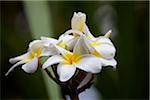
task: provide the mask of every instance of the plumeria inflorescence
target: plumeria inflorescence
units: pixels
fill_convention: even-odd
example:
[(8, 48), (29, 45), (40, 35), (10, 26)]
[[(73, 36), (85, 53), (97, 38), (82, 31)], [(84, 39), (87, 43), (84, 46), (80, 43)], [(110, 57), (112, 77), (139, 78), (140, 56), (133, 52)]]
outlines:
[[(109, 38), (112, 31), (110, 30), (103, 36), (95, 37), (92, 35), (86, 24), (86, 15), (80, 12), (76, 13), (75, 11), (71, 20), (71, 29), (68, 30), (57, 39), (42, 36), (40, 40), (35, 40), (30, 43), (29, 46), (27, 53), (24, 54), (20, 56), (13, 58), (9, 59), (10, 63), (15, 63), (9, 70), (6, 74), (7, 75), (16, 67), (22, 64), (22, 69), (27, 73), (33, 73), (37, 70), (38, 66), (42, 66), (42, 67), (52, 79), (56, 82), (61, 86), (66, 89), (66, 87), (64, 83), (70, 84), (74, 84), (75, 83), (70, 83), (70, 80), (76, 80), (80, 81), (77, 86), (72, 89), (77, 89), (77, 91), (80, 87), (82, 92), (83, 87), (87, 85), (83, 85), (81, 84), (85, 84), (86, 78), (86, 77), (90, 77), (90, 79), (93, 79), (92, 76), (101, 71), (102, 67), (109, 66), (113, 66), (111, 67), (116, 68), (116, 64), (117, 64), (116, 60), (114, 58), (116, 50), (113, 44)], [(48, 57), (48, 59), (43, 63), (41, 63), (41, 59), (44, 57)], [(52, 75), (48, 69), (50, 66), (53, 70), (53, 72), (55, 76)], [(80, 73), (81, 74), (78, 76), (76, 75)], [(81, 78), (83, 75), (85, 77)], [(80, 79), (78, 78), (80, 75)], [(80, 72), (77, 71), (79, 70)]]

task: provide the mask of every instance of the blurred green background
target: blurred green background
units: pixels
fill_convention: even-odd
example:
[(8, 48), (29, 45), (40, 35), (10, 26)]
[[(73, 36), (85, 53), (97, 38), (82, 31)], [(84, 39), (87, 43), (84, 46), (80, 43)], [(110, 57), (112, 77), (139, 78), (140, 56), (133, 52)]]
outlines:
[[(49, 94), (47, 91), (47, 87), (43, 78), (43, 73), (42, 75), (40, 67), (37, 72), (31, 75), (23, 72), (19, 66), (7, 77), (3, 76), (12, 65), (8, 61), (10, 57), (14, 57), (21, 54), (25, 53), (28, 47), (28, 43), (34, 39), (38, 39), (40, 35), (51, 36), (56, 38), (68, 29), (70, 29), (70, 22), (73, 12), (77, 12), (80, 11), (86, 13), (87, 17), (87, 23), (92, 33), (96, 36), (102, 35), (110, 29), (114, 30), (113, 31), (111, 38), (117, 48), (116, 57), (118, 63), (116, 71), (109, 67), (103, 68), (101, 72), (98, 75), (96, 81), (94, 85), (99, 91), (101, 95), (102, 99), (148, 99), (149, 97), (149, 45), (149, 1), (122, 1), (118, 2), (112, 1), (113, 2), (95, 1), (63, 1), (35, 2), (12, 1), (0, 1), (1, 11), (1, 62), (1, 99), (49, 99)], [(38, 30), (34, 29), (35, 23), (38, 27)], [(47, 11), (47, 16), (44, 16)], [(50, 89), (54, 87), (49, 86)]]

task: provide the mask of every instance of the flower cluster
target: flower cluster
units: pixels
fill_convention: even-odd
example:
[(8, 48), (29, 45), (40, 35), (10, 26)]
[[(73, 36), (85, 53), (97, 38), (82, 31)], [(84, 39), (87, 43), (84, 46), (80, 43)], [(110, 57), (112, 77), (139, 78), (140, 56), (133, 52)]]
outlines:
[[(15, 63), (9, 70), (6, 74), (7, 75), (16, 67), (22, 64), (22, 68), (25, 72), (29, 73), (33, 73), (37, 70), (38, 66), (42, 66), (43, 69), (47, 69), (47, 68), (52, 66), (53, 64), (57, 68), (56, 71), (58, 75), (59, 79), (59, 81), (64, 82), (70, 80), (75, 73), (77, 69), (79, 69), (88, 73), (98, 73), (102, 70), (102, 66), (111, 66), (115, 67), (117, 63), (115, 59), (114, 58), (116, 50), (113, 44), (109, 38), (110, 34), (111, 34), (111, 30), (108, 31), (104, 36), (94, 37), (89, 30), (86, 24), (86, 15), (83, 13), (79, 12), (77, 13), (75, 12), (71, 20), (71, 29), (68, 30), (57, 39), (52, 38), (48, 37), (41, 37), (41, 39), (32, 41), (29, 45), (27, 53), (24, 54), (20, 56), (13, 58), (9, 59), (10, 63)], [(41, 58), (45, 56), (49, 58), (43, 63), (41, 63)]]

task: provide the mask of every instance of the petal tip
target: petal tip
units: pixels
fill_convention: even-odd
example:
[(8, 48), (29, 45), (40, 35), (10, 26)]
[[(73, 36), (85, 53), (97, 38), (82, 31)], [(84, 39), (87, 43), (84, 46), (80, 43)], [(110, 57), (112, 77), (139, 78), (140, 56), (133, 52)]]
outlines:
[(60, 77), (59, 79), (61, 82), (65, 82), (69, 80), (69, 79), (64, 78)]
[(13, 63), (13, 58), (10, 58), (9, 61), (11, 63)]
[(8, 72), (4, 74), (6, 75), (4, 76), (8, 76), (9, 72)]
[(43, 64), (42, 69), (46, 69), (48, 67), (44, 65)]
[(104, 36), (108, 38), (109, 38), (112, 32), (112, 30), (109, 30)]

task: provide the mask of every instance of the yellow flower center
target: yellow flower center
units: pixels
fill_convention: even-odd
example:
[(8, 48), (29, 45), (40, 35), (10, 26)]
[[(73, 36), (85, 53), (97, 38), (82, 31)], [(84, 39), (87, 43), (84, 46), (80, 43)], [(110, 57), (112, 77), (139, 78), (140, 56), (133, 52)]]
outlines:
[(33, 51), (29, 54), (28, 59), (31, 60), (36, 57), (39, 57), (41, 55), (42, 51), (42, 49), (40, 48), (38, 49)]
[(64, 64), (72, 64), (80, 62), (79, 61), (79, 59), (76, 59), (80, 56), (77, 54), (66, 54), (65, 59), (64, 57), (65, 61)]

